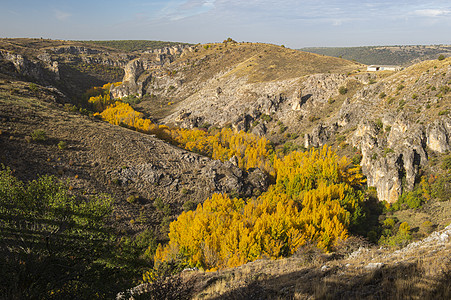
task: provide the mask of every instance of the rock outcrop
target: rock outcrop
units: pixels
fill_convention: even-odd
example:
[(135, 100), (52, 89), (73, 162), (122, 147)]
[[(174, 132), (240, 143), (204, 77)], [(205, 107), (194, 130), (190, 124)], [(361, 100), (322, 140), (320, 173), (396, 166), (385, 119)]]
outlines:
[(59, 66), (57, 61), (52, 61), (50, 56), (44, 54), (39, 56), (40, 61), (36, 61), (30, 60), (26, 57), (22, 55), (9, 52), (10, 51), (0, 50), (0, 59), (2, 59), (11, 62), (14, 66), (17, 72), (20, 76), (30, 78), (35, 81), (39, 82), (46, 83), (50, 80), (60, 80)]

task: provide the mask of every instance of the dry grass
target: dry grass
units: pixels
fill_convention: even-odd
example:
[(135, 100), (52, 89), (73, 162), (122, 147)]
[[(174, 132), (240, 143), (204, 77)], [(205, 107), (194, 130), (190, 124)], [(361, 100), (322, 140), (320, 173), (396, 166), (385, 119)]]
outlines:
[(267, 44), (245, 43), (227, 44), (220, 43), (216, 44), (206, 44), (211, 47), (205, 49), (205, 45), (201, 45), (196, 48), (196, 51), (176, 61), (175, 64), (189, 64), (193, 70), (187, 70), (187, 75), (200, 76), (205, 79), (210, 79), (212, 75), (221, 72), (227, 72), (225, 76), (230, 76), (235, 75), (239, 77), (247, 77), (249, 82), (264, 82), (276, 80), (282, 80), (301, 77), (305, 75), (319, 73), (346, 73), (363, 67), (363, 65), (342, 59), (330, 57), (289, 49), (274, 45)]
[[(190, 282), (192, 294), (190, 299), (449, 299), (451, 292), (449, 283), (451, 279), (451, 242), (449, 238), (441, 242), (437, 240), (421, 243), (416, 246), (393, 252), (386, 249), (368, 248), (361, 248), (350, 255), (351, 250), (355, 250), (359, 243), (355, 244), (339, 254), (327, 255), (315, 250), (308, 246), (292, 257), (279, 260), (259, 260), (233, 269), (229, 269), (217, 272), (206, 273), (201, 271), (184, 273), (184, 282)], [(370, 268), (370, 263), (381, 263), (383, 267), (375, 268)]]

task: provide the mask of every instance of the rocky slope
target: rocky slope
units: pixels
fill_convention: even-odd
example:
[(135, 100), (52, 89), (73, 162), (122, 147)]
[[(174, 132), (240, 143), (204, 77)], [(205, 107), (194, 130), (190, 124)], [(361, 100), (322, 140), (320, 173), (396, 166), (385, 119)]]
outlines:
[[(328, 61), (327, 68), (322, 70), (323, 58), (294, 53), (289, 50), (260, 45), (257, 52), (251, 45), (217, 45), (187, 48), (178, 59), (162, 68), (142, 57), (130, 62), (125, 69), (124, 84), (111, 91), (116, 97), (134, 93), (141, 95), (147, 93), (175, 104), (162, 115), (156, 116), (164, 123), (183, 127), (232, 126), (238, 130), (250, 131), (258, 135), (265, 135), (276, 143), (284, 143), (287, 136), (302, 136), (293, 141), (307, 148), (330, 144), (340, 139), (359, 150), (362, 156), (361, 164), (368, 179), (368, 185), (376, 187), (379, 199), (394, 203), (404, 191), (411, 190), (419, 179), (420, 170), (428, 167), (428, 157), (431, 153), (442, 154), (449, 150), (450, 130), (450, 96), (449, 91), (451, 83), (450, 59), (423, 62), (396, 73), (376, 73), (359, 72), (365, 67), (343, 61)], [(142, 104), (141, 109), (153, 115), (152, 101)], [(230, 62), (220, 68), (217, 61)], [(235, 57), (236, 53), (243, 54), (239, 59)], [(318, 68), (309, 68), (316, 63)], [(192, 69), (199, 71), (192, 75)], [(285, 135), (277, 134), (286, 130)]]
[[(205, 272), (187, 269), (180, 275), (155, 284), (143, 284), (118, 295), (117, 299), (143, 299), (158, 295), (162, 293), (168, 297), (176, 296), (181, 299), (407, 299), (448, 299), (451, 295), (449, 285), (451, 260), (451, 225), (424, 239), (410, 244), (401, 250), (391, 251), (387, 249), (370, 247), (361, 241), (354, 241), (343, 244), (341, 250), (333, 255), (326, 255), (306, 246), (289, 258), (274, 261), (261, 259), (232, 269), (215, 272)], [(126, 294), (134, 296), (127, 298)]]
[[(193, 206), (217, 192), (233, 194), (252, 195), (253, 191), (267, 189), (267, 176), (258, 169), (244, 172), (229, 162), (224, 163), (177, 148), (151, 136), (147, 135), (64, 110), (59, 96), (44, 88), (40, 88), (38, 96), (29, 90), (28, 85), (22, 82), (0, 81), (0, 163), (11, 167), (22, 180), (34, 179), (37, 174), (52, 174), (69, 181), (73, 189), (89, 194), (104, 192), (111, 194), (117, 201), (117, 221), (123, 227), (131, 226), (133, 231), (159, 225), (162, 216), (155, 207), (154, 202), (158, 197), (170, 208), (165, 217), (176, 216), (181, 213), (183, 204), (189, 202)], [(32, 136), (33, 132), (39, 129), (44, 130), (48, 139), (41, 143), (33, 141)], [(59, 142), (65, 142), (67, 146), (63, 150), (58, 147)], [(11, 88), (15, 91), (12, 95)]]
[[(144, 53), (124, 53), (103, 47), (93, 47), (77, 42), (19, 39), (0, 39), (0, 163), (12, 167), (15, 176), (24, 181), (35, 179), (37, 174), (51, 174), (68, 181), (69, 189), (85, 195), (107, 192), (115, 199), (114, 221), (125, 237), (151, 228), (159, 242), (167, 239), (168, 224), (184, 210), (191, 209), (215, 192), (252, 197), (266, 189), (268, 184), (267, 176), (258, 169), (242, 171), (231, 162), (221, 162), (177, 148), (154, 137), (103, 122), (73, 110), (85, 89), (122, 79), (123, 84), (110, 90), (111, 95), (117, 97), (136, 95), (143, 101), (134, 107), (157, 122), (186, 127), (229, 126), (268, 137), (281, 152), (298, 146), (307, 148), (330, 144), (362, 166), (370, 186), (376, 186), (378, 199), (394, 202), (400, 194), (413, 188), (423, 174), (436, 175), (442, 172), (442, 158), (449, 157), (451, 121), (450, 117), (451, 59), (422, 62), (399, 72), (371, 73), (361, 72), (365, 67), (349, 61), (304, 53), (271, 45), (244, 43), (230, 43), (175, 47)], [(397, 252), (373, 248), (364, 242), (351, 239), (332, 255), (326, 255), (307, 245), (290, 258), (276, 261), (259, 260), (234, 269), (208, 273), (187, 270), (179, 277), (166, 278), (152, 286), (141, 286), (141, 291), (196, 299), (250, 298), (286, 298), (305, 299), (333, 297), (338, 299), (387, 298), (449, 298), (449, 225), (445, 230)], [(427, 203), (419, 210), (388, 212), (387, 216), (408, 222), (416, 239), (425, 235), (421, 226), (428, 221), (431, 229), (441, 229), (449, 223), (449, 201)], [(32, 136), (36, 129), (45, 130), (46, 141), (34, 141)]]
[(82, 43), (39, 40), (1, 39), (0, 65), (4, 74), (29, 78), (43, 84), (56, 86), (68, 96), (78, 98), (86, 88), (112, 81), (122, 80), (123, 84), (111, 89), (111, 95), (116, 98), (134, 95), (143, 100), (136, 108), (160, 123), (185, 127), (229, 126), (265, 136), (281, 147), (288, 142), (308, 148), (331, 144), (342, 149), (345, 154), (359, 153), (363, 170), (368, 178), (368, 186), (376, 186), (379, 199), (393, 202), (405, 191), (411, 190), (424, 170), (435, 171), (427, 161), (430, 156), (440, 156), (450, 149), (450, 89), (451, 83), (450, 58), (423, 62), (396, 73), (364, 73), (365, 66), (345, 60), (297, 51), (272, 45), (234, 42), (191, 46), (178, 46), (141, 53), (125, 54), (113, 49), (88, 47)]

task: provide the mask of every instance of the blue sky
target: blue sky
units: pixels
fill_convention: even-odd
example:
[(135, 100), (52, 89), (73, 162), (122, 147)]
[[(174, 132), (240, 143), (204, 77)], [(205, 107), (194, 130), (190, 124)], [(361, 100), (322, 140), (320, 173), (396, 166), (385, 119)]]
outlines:
[(175, 0), (164, 1), (124, 0), (96, 1), (79, 0), (75, 1), (57, 0), (0, 0), (0, 37), (40, 37), (56, 39), (84, 40), (139, 39), (189, 42), (194, 43), (219, 42), (229, 37), (239, 41), (263, 42), (286, 45), (291, 48), (322, 46), (397, 45), (404, 44), (451, 44), (451, 0), (443, 1), (351, 0), (347, 1), (335, 0), (278, 1), (266, 0)]

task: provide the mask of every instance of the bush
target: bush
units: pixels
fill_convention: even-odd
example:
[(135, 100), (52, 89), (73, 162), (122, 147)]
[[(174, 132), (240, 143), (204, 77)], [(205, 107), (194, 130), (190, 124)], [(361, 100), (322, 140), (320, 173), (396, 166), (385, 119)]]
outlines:
[(133, 277), (130, 271), (142, 268), (136, 265), (129, 269), (124, 264), (129, 261), (118, 259), (117, 244), (107, 221), (112, 215), (112, 199), (105, 195), (99, 195), (88, 199), (69, 191), (67, 186), (58, 182), (54, 176), (42, 176), (28, 183), (24, 183), (11, 175), (11, 170), (2, 166), (0, 170), (0, 209), (1, 213), (0, 248), (0, 295), (10, 299), (71, 299), (75, 294), (79, 299), (113, 298), (117, 292), (130, 286)]
[(130, 195), (126, 200), (127, 202), (132, 204), (136, 202), (137, 198), (135, 195)]
[(383, 157), (387, 157), (385, 156), (390, 153), (394, 153), (394, 150), (390, 148), (386, 147), (384, 150), (383, 155)]
[(188, 211), (195, 210), (197, 206), (197, 205), (194, 201), (190, 200), (186, 201), (182, 206), (182, 207), (185, 212)]
[(282, 124), (280, 125), (279, 126), (279, 133), (281, 134), (285, 132), (288, 128), (286, 125)]
[(129, 95), (129, 96), (121, 98), (121, 101), (125, 103), (127, 103), (131, 105), (135, 105), (140, 103), (142, 99), (134, 95)]
[(425, 233), (428, 234), (432, 233), (434, 229), (434, 228), (433, 224), (429, 221), (427, 221), (423, 222), (420, 226), (420, 230)]
[(451, 170), (451, 154), (450, 154), (446, 156), (445, 156), (442, 163), (441, 168), (444, 170)]
[(339, 135), (336, 137), (336, 141), (341, 142), (345, 141), (346, 140), (346, 136), (344, 135)]
[(30, 91), (34, 93), (35, 95), (38, 91), (39, 90), (37, 85), (33, 83), (30, 83), (29, 86)]
[(342, 95), (345, 95), (348, 91), (348, 89), (344, 86), (340, 86), (338, 91), (340, 91), (338, 92)]
[(441, 61), (445, 59), (445, 56), (442, 54), (438, 56), (438, 60)]
[(392, 205), (391, 210), (400, 210), (409, 208), (414, 209), (421, 207), (421, 206), (425, 201), (425, 200), (420, 189), (418, 188), (413, 191), (403, 193), (396, 202)]
[(377, 130), (377, 131), (381, 131), (383, 128), (383, 123), (381, 119), (377, 119), (375, 122), (375, 123)]
[(440, 91), (441, 93), (446, 94), (450, 91), (450, 87), (445, 85), (440, 87)]
[(309, 121), (313, 123), (314, 122), (320, 119), (319, 117), (312, 115), (311, 114), (308, 118)]
[(446, 201), (450, 199), (451, 191), (451, 174), (448, 174), (444, 176), (440, 176), (432, 185), (431, 190), (432, 197), (436, 198), (440, 201)]
[(359, 165), (363, 157), (362, 154), (355, 154), (352, 158), (352, 163), (355, 165)]
[(410, 233), (410, 227), (407, 222), (402, 222), (404, 223), (401, 223), (396, 234), (397, 235), (390, 235), (389, 232), (391, 231), (384, 231), (385, 234), (380, 237), (379, 244), (381, 245), (385, 245), (393, 247), (403, 247), (407, 245), (412, 239), (412, 237)]
[(60, 141), (57, 146), (58, 146), (59, 149), (63, 150), (67, 148), (67, 143), (64, 141)]
[(46, 141), (47, 140), (47, 136), (45, 131), (41, 129), (38, 129), (32, 132), (31, 136), (33, 140), (33, 141), (42, 142)]
[(268, 122), (272, 121), (272, 117), (271, 116), (266, 114), (262, 114), (260, 117), (263, 121)]
[(165, 215), (168, 216), (171, 212), (170, 205), (166, 203), (166, 205), (163, 201), (162, 198), (158, 197), (157, 197), (154, 202), (154, 206), (157, 210), (161, 212)]

